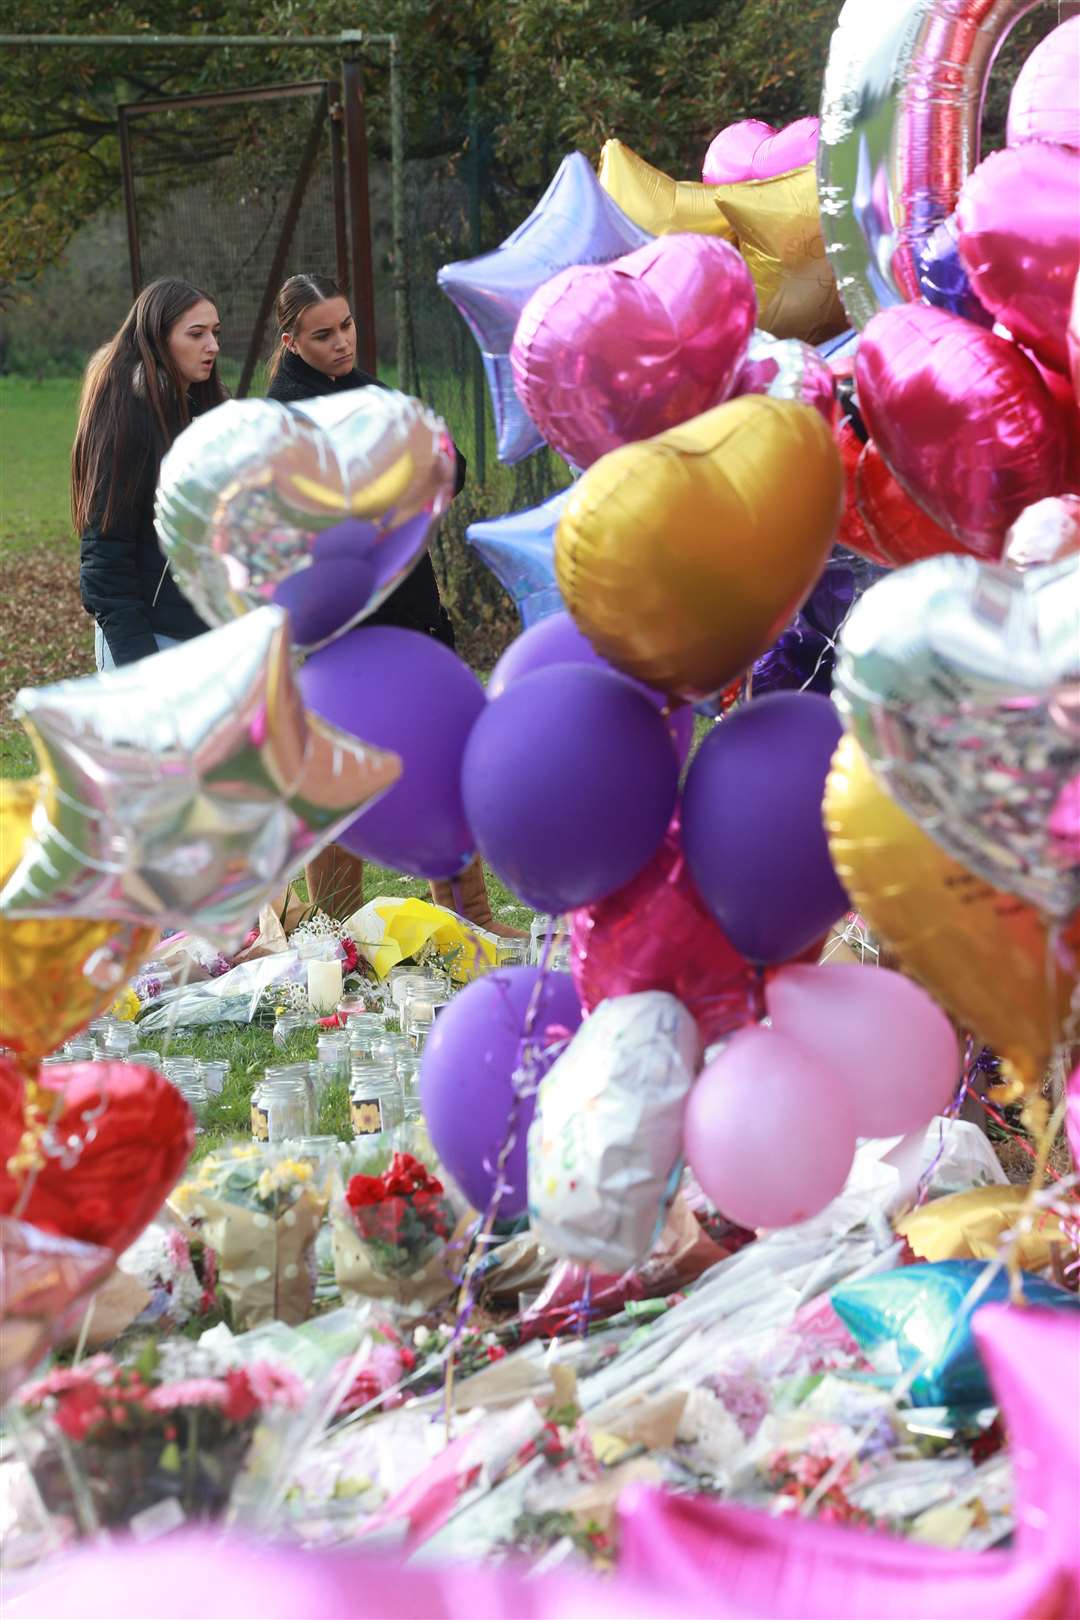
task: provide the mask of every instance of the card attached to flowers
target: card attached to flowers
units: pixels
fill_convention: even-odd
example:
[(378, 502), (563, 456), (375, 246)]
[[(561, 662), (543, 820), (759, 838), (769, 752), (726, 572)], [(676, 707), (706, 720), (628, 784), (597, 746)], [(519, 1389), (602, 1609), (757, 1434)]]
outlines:
[(326, 1183), (311, 1160), (292, 1156), (287, 1149), (254, 1144), (213, 1152), (197, 1164), (192, 1178), (177, 1187), (169, 1200), (173, 1210), (192, 1225), (217, 1257), (219, 1291), (229, 1303), (233, 1328), (239, 1332), (276, 1319), (296, 1326), (311, 1314), (316, 1278), (314, 1243), (327, 1207)]

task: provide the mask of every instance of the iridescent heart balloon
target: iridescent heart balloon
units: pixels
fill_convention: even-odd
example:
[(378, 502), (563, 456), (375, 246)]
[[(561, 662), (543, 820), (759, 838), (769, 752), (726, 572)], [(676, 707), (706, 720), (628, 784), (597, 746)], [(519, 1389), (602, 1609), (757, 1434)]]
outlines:
[(293, 641), (301, 647), (318, 646), (373, 612), (405, 577), (425, 549), (432, 526), (448, 505), (454, 489), (455, 453), (446, 425), (419, 401), (388, 389), (365, 387), (288, 406), (269, 400), (230, 401), (198, 418), (181, 434), (162, 462), (154, 521), (171, 569), (185, 594), (211, 625), (221, 625), (254, 608), (275, 602), (289, 611)]
[(834, 684), (834, 698), (877, 775), (896, 802), (948, 852), (996, 886), (1021, 896), (1052, 916), (1066, 918), (1080, 905), (1080, 858), (1067, 840), (1055, 838), (1049, 824), (1064, 790), (1080, 769), (1080, 571), (1074, 558), (1024, 573), (962, 557), (940, 555), (893, 574), (872, 587), (856, 604), (842, 631)]

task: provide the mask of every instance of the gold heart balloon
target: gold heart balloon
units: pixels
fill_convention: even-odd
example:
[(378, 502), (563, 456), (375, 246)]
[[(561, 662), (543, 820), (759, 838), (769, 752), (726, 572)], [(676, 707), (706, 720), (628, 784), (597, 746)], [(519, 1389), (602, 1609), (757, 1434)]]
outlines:
[[(78, 918), (39, 918), (16, 920), (0, 913), (0, 1044), (11, 1048), (23, 1069), (35, 1074), (41, 1058), (84, 1027), (116, 998), (117, 992), (153, 949), (159, 930), (117, 921)], [(30, 834), (33, 810), (49, 790), (41, 778), (27, 781), (0, 780), (0, 887), (15, 868)]]
[(600, 654), (623, 671), (660, 690), (694, 700), (711, 695), (742, 673), (780, 634), (818, 578), (831, 548), (843, 500), (843, 468), (831, 432), (818, 412), (805, 404), (753, 395), (730, 401), (652, 439), (621, 446), (593, 464), (572, 488), (558, 526), (555, 549), (556, 578), (568, 610)]
[(735, 231), (715, 205), (715, 187), (696, 181), (677, 181), (648, 163), (620, 141), (613, 139), (604, 142), (598, 172), (599, 183), (613, 200), (633, 222), (654, 235), (682, 232), (706, 234), (734, 241)]
[(811, 164), (773, 177), (710, 187), (715, 205), (733, 229), (739, 247), (754, 280), (759, 303), (758, 326), (780, 338), (793, 337), (815, 344), (843, 331), (848, 326), (822, 236), (815, 166)]
[(993, 1049), (1024, 1088), (1037, 1089), (1057, 1042), (1074, 1037), (1069, 1008), (1080, 987), (1080, 913), (1065, 927), (1053, 932), (1037, 909), (1013, 895), (994, 888), (952, 858), (905, 814), (879, 785), (856, 740), (844, 736), (834, 756), (824, 798), (824, 817), (835, 869), (850, 898), (878, 936), (896, 952), (906, 970), (923, 984), (949, 1013)]

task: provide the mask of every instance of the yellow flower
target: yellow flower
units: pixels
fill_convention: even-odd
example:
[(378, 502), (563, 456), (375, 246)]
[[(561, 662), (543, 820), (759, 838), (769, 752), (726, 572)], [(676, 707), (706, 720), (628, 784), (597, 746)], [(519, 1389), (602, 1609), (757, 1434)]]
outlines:
[(256, 1186), (256, 1192), (258, 1197), (263, 1200), (270, 1200), (277, 1189), (277, 1184), (273, 1170), (267, 1169), (260, 1174)]
[(138, 1015), (141, 1005), (138, 996), (129, 985), (120, 994), (110, 1009), (110, 1015), (121, 1021), (133, 1021)]
[(277, 1169), (279, 1184), (284, 1185), (291, 1179), (301, 1182), (310, 1181), (313, 1172), (311, 1164), (304, 1161), (288, 1159), (279, 1162)]

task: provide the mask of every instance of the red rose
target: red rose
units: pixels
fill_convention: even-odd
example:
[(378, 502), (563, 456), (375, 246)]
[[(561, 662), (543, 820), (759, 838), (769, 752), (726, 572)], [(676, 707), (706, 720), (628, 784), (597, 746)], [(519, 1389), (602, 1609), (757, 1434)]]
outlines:
[(381, 1203), (385, 1195), (382, 1178), (359, 1175), (352, 1176), (347, 1188), (346, 1199), (351, 1208), (357, 1209)]
[(103, 1391), (93, 1384), (87, 1384), (62, 1396), (58, 1402), (55, 1414), (55, 1420), (59, 1428), (70, 1438), (77, 1441), (85, 1439), (91, 1428), (104, 1421), (107, 1415), (103, 1400)]
[(225, 1374), (225, 1383), (227, 1392), (223, 1410), (225, 1417), (232, 1422), (241, 1423), (259, 1411), (259, 1403), (255, 1396), (246, 1372), (241, 1369), (232, 1369)]

